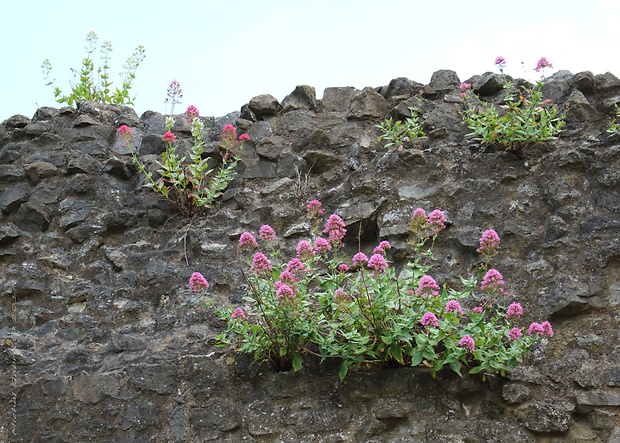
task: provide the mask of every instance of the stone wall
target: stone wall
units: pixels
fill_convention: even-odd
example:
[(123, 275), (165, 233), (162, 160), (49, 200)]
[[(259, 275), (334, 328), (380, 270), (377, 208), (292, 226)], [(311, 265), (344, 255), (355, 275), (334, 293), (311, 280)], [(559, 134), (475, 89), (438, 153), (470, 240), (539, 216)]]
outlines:
[[(202, 118), (210, 137), (205, 151), (217, 153), (216, 139), (224, 124), (233, 122), (252, 139), (240, 154), (239, 173), (217, 205), (191, 223), (175, 215), (171, 207), (144, 187), (126, 147), (120, 145), (116, 131), (123, 123), (133, 128), (141, 159), (150, 164), (161, 154), (164, 116), (149, 111), (139, 118), (131, 108), (80, 102), (77, 109), (40, 108), (32, 119), (16, 115), (0, 124), (0, 427), (0, 440), (25, 442), (256, 441), (508, 441), (619, 441), (620, 351), (618, 336), (620, 296), (620, 139), (605, 132), (616, 103), (620, 103), (620, 80), (611, 74), (559, 72), (547, 82), (543, 92), (557, 104), (570, 103), (566, 129), (560, 139), (528, 149), (523, 158), (485, 148), (468, 138), (457, 109), (460, 81), (453, 71), (437, 71), (428, 86), (399, 77), (380, 89), (328, 88), (320, 101), (311, 87), (301, 85), (281, 102), (268, 95), (256, 97), (238, 112), (222, 118)], [(389, 257), (397, 266), (406, 256), (406, 226), (415, 207), (444, 210), (450, 224), (438, 239), (433, 277), (441, 284), (458, 287), (460, 275), (468, 276), (475, 266), (477, 241), (484, 229), (494, 228), (503, 240), (496, 266), (505, 277), (509, 298), (524, 305), (523, 327), (545, 318), (552, 322), (556, 336), (542, 341), (513, 375), (459, 376), (443, 371), (434, 379), (421, 368), (362, 368), (339, 385), (338, 363), (320, 364), (309, 356), (302, 371), (278, 373), (230, 350), (214, 347), (214, 337), (224, 325), (186, 286), (192, 271), (204, 273), (219, 301), (239, 306), (245, 291), (235, 246), (240, 234), (268, 223), (277, 231), (285, 258), (309, 231), (304, 218), (306, 201), (321, 200), (327, 213), (339, 213), (347, 223), (346, 253), (369, 252), (380, 239), (393, 244)], [(402, 118), (420, 97), (428, 140), (400, 151), (382, 146), (375, 125), (388, 116)], [(497, 76), (489, 73), (467, 80), (484, 99), (497, 104), (503, 95)], [(179, 115), (174, 130), (181, 151), (191, 143), (190, 126)]]

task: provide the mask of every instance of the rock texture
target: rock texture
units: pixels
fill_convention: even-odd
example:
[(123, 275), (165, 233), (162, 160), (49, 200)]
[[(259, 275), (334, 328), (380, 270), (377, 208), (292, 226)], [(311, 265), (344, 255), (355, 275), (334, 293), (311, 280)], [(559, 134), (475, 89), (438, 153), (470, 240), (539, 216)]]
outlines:
[[(234, 123), (252, 139), (240, 153), (239, 174), (214, 208), (190, 223), (145, 189), (126, 149), (118, 141), (116, 130), (123, 123), (133, 128), (141, 159), (150, 164), (162, 151), (163, 116), (149, 111), (139, 118), (131, 108), (80, 102), (77, 109), (40, 108), (32, 119), (17, 114), (0, 124), (0, 440), (13, 442), (280, 441), (501, 441), (617, 441), (620, 373), (619, 321), (620, 289), (620, 140), (604, 133), (616, 103), (620, 103), (620, 80), (611, 74), (567, 73), (554, 77), (544, 91), (558, 103), (570, 102), (569, 124), (559, 140), (535, 146), (521, 158), (481, 147), (466, 137), (458, 110), (460, 81), (453, 71), (436, 72), (428, 86), (400, 78), (381, 88), (328, 88), (318, 101), (311, 86), (299, 86), (281, 104), (271, 95), (256, 96), (240, 112), (220, 118), (202, 118), (210, 138), (205, 151), (214, 153), (219, 132), (225, 123)], [(524, 365), (509, 376), (458, 376), (440, 371), (435, 381), (422, 368), (366, 369), (351, 374), (340, 387), (335, 363), (320, 364), (310, 357), (301, 371), (278, 373), (229, 350), (214, 347), (214, 337), (224, 325), (186, 286), (190, 274), (199, 270), (211, 284), (211, 292), (223, 303), (241, 305), (245, 289), (234, 244), (245, 229), (255, 233), (266, 222), (277, 231), (285, 258), (306, 234), (305, 205), (311, 198), (322, 201), (327, 213), (336, 212), (347, 222), (346, 254), (370, 250), (380, 239), (392, 242), (391, 258), (397, 266), (406, 256), (406, 226), (415, 207), (445, 210), (450, 223), (436, 245), (435, 280), (453, 287), (477, 265), (476, 241), (486, 228), (496, 229), (503, 241), (496, 267), (503, 273), (510, 299), (521, 303), (525, 310), (522, 327), (544, 317), (553, 323), (556, 336), (537, 345)], [(384, 148), (375, 125), (388, 116), (400, 118), (413, 103), (421, 109), (429, 139), (400, 151)], [(487, 74), (467, 80), (490, 102), (501, 100), (497, 76)], [(181, 151), (190, 141), (189, 127), (180, 116), (174, 129)]]

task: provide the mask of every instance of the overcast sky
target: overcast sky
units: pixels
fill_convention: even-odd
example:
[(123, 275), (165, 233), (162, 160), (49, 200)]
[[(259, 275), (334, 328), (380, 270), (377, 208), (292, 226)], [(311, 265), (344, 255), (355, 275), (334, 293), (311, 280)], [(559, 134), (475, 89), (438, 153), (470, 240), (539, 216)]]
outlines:
[[(174, 79), (180, 82), (185, 97), (174, 113), (181, 113), (189, 105), (195, 105), (203, 115), (219, 116), (237, 110), (254, 96), (267, 93), (281, 100), (299, 84), (315, 86), (319, 99), (327, 86), (385, 86), (392, 78), (406, 77), (427, 85), (433, 72), (440, 69), (453, 69), (462, 80), (494, 69), (493, 62), (497, 56), (504, 56), (508, 63), (506, 72), (516, 77), (536, 78), (533, 68), (540, 57), (545, 56), (554, 64), (554, 71), (565, 69), (574, 73), (585, 70), (600, 74), (610, 71), (620, 77), (620, 59), (617, 55), (620, 41), (620, 0), (596, 0), (589, 2), (570, 0), (471, 1), (367, 0), (236, 0), (186, 0), (182, 2), (152, 0), (58, 1), (6, 1), (2, 8), (3, 23), (0, 27), (3, 67), (0, 71), (0, 80), (5, 89), (0, 105), (0, 121), (18, 113), (32, 117), (38, 106), (61, 106), (54, 101), (52, 89), (44, 84), (41, 65), (47, 57), (53, 64), (52, 76), (64, 93), (70, 90), (71, 68), (79, 69), (84, 54), (85, 36), (94, 29), (102, 42), (108, 38), (113, 46), (111, 65), (112, 79), (120, 86), (119, 74), (125, 61), (139, 43), (146, 47), (146, 58), (138, 69), (131, 93), (138, 95), (134, 106), (139, 116), (147, 110), (165, 113), (166, 86)], [(94, 59), (99, 67), (98, 50)]]

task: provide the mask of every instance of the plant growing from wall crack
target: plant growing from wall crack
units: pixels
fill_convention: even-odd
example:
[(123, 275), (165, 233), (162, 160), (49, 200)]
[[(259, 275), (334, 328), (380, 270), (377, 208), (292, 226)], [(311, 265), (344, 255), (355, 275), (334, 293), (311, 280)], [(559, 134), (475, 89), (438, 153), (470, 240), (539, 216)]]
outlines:
[(129, 146), (134, 163), (138, 166), (140, 173), (144, 174), (145, 186), (151, 189), (157, 194), (169, 201), (181, 215), (192, 218), (200, 214), (203, 209), (212, 207), (214, 200), (222, 194), (236, 174), (234, 170), (239, 159), (229, 150), (238, 144), (243, 149), (243, 142), (250, 139), (245, 133), (237, 137), (235, 126), (225, 125), (221, 134), (220, 145), (222, 158), (222, 163), (216, 169), (209, 166), (210, 157), (203, 158), (203, 148), (204, 142), (203, 125), (198, 116), (198, 110), (193, 106), (189, 106), (186, 114), (187, 118), (191, 121), (194, 143), (189, 153), (189, 161), (177, 154), (175, 144), (176, 137), (171, 131), (174, 124), (174, 118), (166, 118), (165, 133), (162, 138), (166, 144), (166, 149), (162, 154), (161, 162), (157, 162), (157, 176), (142, 163), (132, 147), (134, 141), (131, 129), (125, 125), (121, 126), (118, 130), (119, 136), (123, 144)]
[(49, 59), (45, 59), (42, 65), (43, 72), (45, 77), (46, 85), (52, 86), (56, 101), (60, 103), (66, 103), (70, 106), (74, 106), (79, 100), (89, 100), (102, 103), (113, 104), (134, 104), (135, 97), (130, 97), (129, 92), (137, 69), (145, 57), (145, 48), (140, 44), (126, 61), (123, 68), (121, 88), (112, 89), (113, 82), (110, 78), (110, 63), (112, 48), (112, 43), (108, 39), (101, 45), (101, 66), (97, 69), (92, 58), (98, 38), (94, 30), (86, 36), (86, 55), (83, 59), (78, 82), (75, 82), (76, 70), (72, 69), (74, 80), (70, 81), (71, 91), (70, 95), (64, 95), (59, 87), (54, 85), (55, 80), (50, 77), (52, 65)]
[(375, 126), (380, 129), (382, 133), (378, 140), (389, 140), (385, 147), (396, 146), (399, 150), (403, 150), (406, 142), (410, 141), (419, 148), (418, 141), (427, 138), (422, 128), (423, 123), (418, 116), (419, 109), (408, 107), (412, 117), (406, 118), (404, 122), (400, 120), (393, 122), (392, 117)]
[[(307, 207), (313, 234), (312, 241), (300, 241), (296, 249), (296, 257), (287, 262), (277, 262), (256, 249), (260, 246), (252, 233), (244, 232), (239, 239), (239, 246), (248, 263), (245, 273), (249, 290), (243, 307), (224, 307), (219, 309), (219, 316), (227, 322), (227, 329), (217, 337), (222, 346), (231, 345), (241, 352), (253, 354), (255, 360), (270, 361), (277, 370), (300, 369), (305, 355), (342, 359), (339, 374), (342, 381), (350, 369), (366, 365), (393, 366), (427, 366), (433, 376), (446, 365), (460, 376), (465, 368), (471, 373), (494, 372), (504, 374), (520, 363), (534, 342), (541, 337), (554, 335), (549, 322), (531, 324), (526, 335), (515, 323), (524, 314), (521, 305), (515, 301), (509, 305), (502, 274), (487, 267), (497, 253), (500, 241), (494, 230), (488, 230), (481, 236), (479, 251), (484, 257), (477, 275), (461, 279), (463, 286), (460, 290), (441, 288), (429, 273), (435, 258), (432, 251), (436, 238), (445, 227), (445, 216), (438, 209), (427, 215), (421, 207), (414, 211), (410, 227), (413, 258), (398, 276), (386, 257), (391, 245), (386, 241), (380, 242), (370, 257), (360, 251), (350, 260), (340, 256), (346, 231), (344, 222), (336, 213), (329, 217), (322, 232), (326, 237), (318, 235), (322, 204), (315, 199)], [(259, 237), (273, 252), (277, 234), (266, 224), (261, 229)], [(207, 297), (208, 304), (214, 303), (206, 291), (208, 286), (190, 281), (191, 289)], [(461, 304), (465, 301), (478, 305), (467, 312)]]
[[(497, 57), (496, 63), (502, 75), (503, 87), (505, 91), (504, 103), (498, 107), (490, 103), (481, 102), (476, 98), (471, 90), (471, 85), (466, 83), (461, 84), (461, 96), (465, 106), (461, 113), (465, 123), (472, 131), (467, 135), (484, 144), (522, 156), (525, 150), (544, 141), (557, 139), (564, 125), (565, 109), (561, 109), (556, 105), (551, 105), (551, 100), (545, 100), (542, 94), (543, 76), (532, 89), (523, 88), (522, 93), (515, 95), (510, 92), (513, 86), (507, 78), (503, 70), (506, 65), (504, 57)], [(553, 65), (544, 57), (539, 60), (535, 70), (539, 72)]]

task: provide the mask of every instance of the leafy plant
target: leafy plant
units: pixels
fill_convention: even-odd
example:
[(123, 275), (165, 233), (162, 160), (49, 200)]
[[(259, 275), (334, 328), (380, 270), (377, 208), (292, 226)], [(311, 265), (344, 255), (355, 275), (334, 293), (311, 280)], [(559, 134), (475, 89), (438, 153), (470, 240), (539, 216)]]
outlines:
[(108, 39), (101, 46), (101, 66), (96, 68), (92, 57), (95, 50), (98, 38), (95, 32), (91, 31), (86, 38), (86, 55), (83, 59), (78, 82), (74, 82), (77, 70), (73, 69), (74, 77), (73, 81), (70, 80), (71, 94), (64, 95), (59, 87), (54, 85), (55, 80), (50, 77), (52, 65), (49, 59), (43, 60), (42, 67), (46, 84), (52, 86), (56, 100), (60, 103), (66, 103), (70, 106), (74, 106), (79, 100), (89, 100), (102, 103), (113, 104), (134, 104), (135, 97), (131, 98), (129, 94), (136, 70), (145, 57), (145, 49), (142, 45), (138, 46), (124, 64), (124, 72), (120, 74), (122, 78), (122, 87), (111, 90), (113, 83), (109, 75), (112, 45)]
[(236, 174), (234, 170), (237, 164), (238, 158), (230, 153), (230, 149), (241, 141), (241, 150), (244, 142), (250, 138), (244, 133), (237, 139), (235, 126), (226, 125), (222, 132), (219, 145), (222, 149), (222, 163), (214, 174), (214, 169), (209, 169), (210, 157), (203, 158), (203, 148), (204, 142), (203, 125), (198, 116), (198, 110), (193, 106), (189, 106), (186, 115), (191, 121), (194, 143), (189, 154), (189, 161), (186, 162), (186, 157), (179, 157), (174, 146), (175, 136), (171, 131), (175, 120), (171, 118), (166, 119), (166, 131), (162, 138), (166, 144), (166, 150), (162, 154), (162, 161), (156, 164), (160, 167), (156, 171), (159, 176), (154, 176), (138, 158), (132, 147), (133, 139), (131, 129), (124, 124), (117, 130), (123, 145), (129, 145), (134, 163), (138, 166), (139, 172), (144, 174), (147, 187), (170, 202), (181, 215), (191, 218), (201, 213), (202, 209), (212, 207), (214, 200), (222, 194)]
[[(277, 264), (261, 252), (254, 252), (259, 243), (249, 231), (241, 235), (239, 245), (248, 257), (247, 279), (249, 290), (244, 308), (221, 308), (218, 313), (227, 323), (227, 329), (217, 337), (222, 346), (232, 345), (241, 352), (254, 354), (255, 360), (269, 361), (279, 370), (300, 368), (306, 354), (342, 360), (339, 375), (343, 380), (350, 369), (364, 365), (429, 367), (432, 375), (446, 366), (461, 376), (465, 367), (471, 372), (498, 372), (503, 374), (519, 364), (534, 342), (542, 336), (553, 336), (550, 323), (532, 323), (526, 336), (514, 323), (524, 314), (521, 305), (515, 302), (508, 305), (502, 274), (487, 266), (496, 254), (500, 241), (495, 231), (487, 230), (480, 240), (479, 251), (484, 258), (476, 276), (461, 279), (464, 288), (458, 290), (441, 288), (429, 274), (434, 257), (432, 249), (438, 234), (444, 228), (445, 216), (437, 209), (427, 216), (424, 210), (417, 208), (410, 226), (413, 258), (399, 275), (386, 259), (390, 244), (384, 240), (375, 248), (371, 258), (359, 251), (348, 265), (339, 255), (346, 230), (342, 219), (335, 214), (329, 217), (323, 232), (328, 237), (317, 236), (321, 203), (314, 201), (307, 206), (315, 242), (302, 241), (298, 244), (295, 259)], [(261, 228), (260, 236), (277, 258), (276, 233), (266, 224)], [(194, 291), (207, 296), (205, 286), (197, 288), (189, 282)], [(477, 305), (468, 312), (460, 305), (464, 302)]]
[(616, 114), (615, 118), (611, 121), (607, 130), (608, 133), (613, 134), (620, 134), (620, 109), (617, 104), (615, 106)]
[(426, 138), (418, 114), (419, 110), (409, 106), (411, 117), (405, 119), (404, 123), (400, 120), (393, 122), (392, 118), (387, 119), (379, 125), (375, 126), (381, 130), (383, 134), (379, 137), (379, 141), (385, 139), (389, 141), (385, 146), (397, 146), (399, 150), (403, 150), (405, 142), (409, 141), (413, 142), (417, 147), (418, 141)]
[[(505, 93), (504, 104), (498, 107), (490, 103), (481, 102), (476, 99), (470, 88), (470, 84), (465, 83), (461, 85), (463, 99), (465, 107), (461, 113), (465, 123), (473, 132), (466, 135), (499, 149), (511, 152), (518, 156), (522, 156), (525, 150), (540, 142), (556, 139), (564, 125), (565, 109), (561, 110), (557, 105), (550, 105), (551, 100), (544, 100), (541, 89), (544, 83), (542, 77), (531, 90), (524, 87), (521, 94), (513, 95), (511, 91), (513, 86), (503, 72), (505, 61), (502, 57), (498, 57), (496, 64), (501, 70)], [(536, 70), (539, 71), (552, 65), (543, 57), (538, 63)]]

